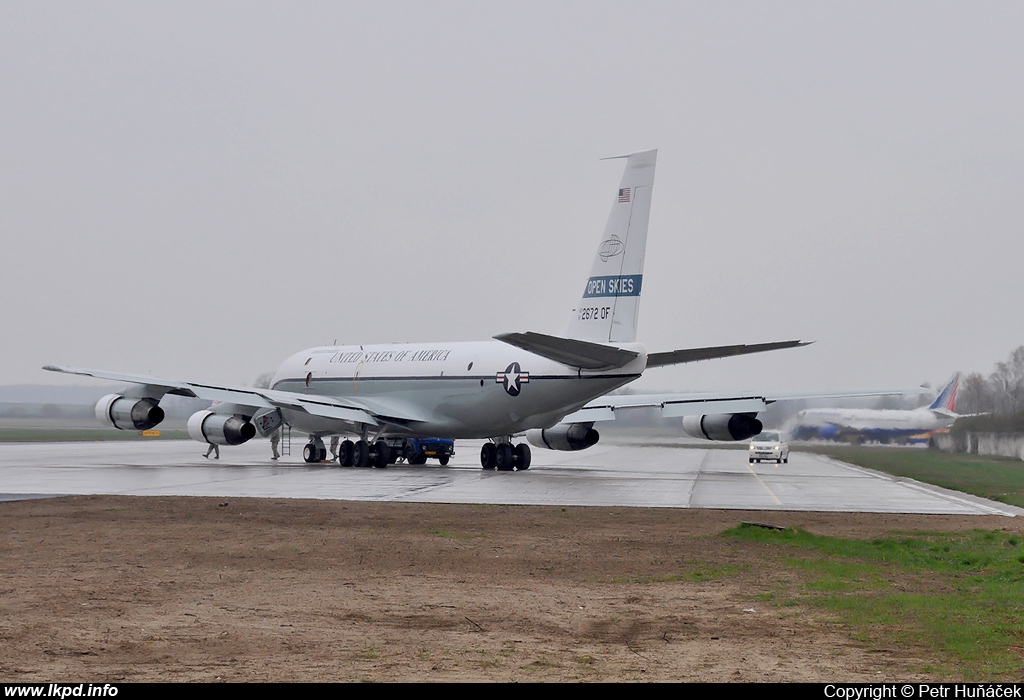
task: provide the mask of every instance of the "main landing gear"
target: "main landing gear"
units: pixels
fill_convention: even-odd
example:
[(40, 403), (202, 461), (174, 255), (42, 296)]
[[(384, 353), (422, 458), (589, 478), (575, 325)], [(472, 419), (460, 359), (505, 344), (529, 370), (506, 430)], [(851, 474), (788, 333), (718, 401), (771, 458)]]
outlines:
[[(338, 464), (343, 467), (369, 467), (384, 468), (393, 463), (397, 457), (382, 438), (372, 443), (364, 439), (354, 441), (344, 440), (339, 444), (338, 453)], [(308, 463), (318, 463), (327, 460), (327, 451), (321, 438), (315, 437), (304, 447), (303, 454), (304, 461)]]
[(339, 465), (343, 467), (366, 467), (385, 468), (390, 464), (394, 463), (396, 458), (391, 449), (383, 439), (379, 439), (371, 443), (363, 438), (357, 441), (345, 440), (339, 445), (338, 458)]
[(487, 442), (482, 446), (480, 458), (482, 468), (487, 470), (510, 471), (516, 470), (521, 471), (529, 469), (532, 458), (530, 446), (526, 443), (521, 443), (513, 446), (508, 440), (499, 442)]

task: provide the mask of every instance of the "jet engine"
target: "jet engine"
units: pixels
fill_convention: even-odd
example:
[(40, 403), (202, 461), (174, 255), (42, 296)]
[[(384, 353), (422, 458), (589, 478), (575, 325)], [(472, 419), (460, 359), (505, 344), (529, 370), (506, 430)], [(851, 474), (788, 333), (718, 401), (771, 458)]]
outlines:
[(95, 407), (95, 414), (98, 420), (105, 425), (122, 430), (149, 430), (161, 422), (165, 418), (165, 413), (156, 400), (149, 398), (128, 398), (114, 393), (103, 397), (98, 401)]
[(596, 444), (600, 437), (598, 431), (594, 430), (591, 423), (561, 423), (547, 429), (532, 429), (526, 432), (526, 436), (529, 443), (536, 447), (562, 451), (576, 451), (588, 448)]
[(187, 425), (188, 434), (195, 440), (211, 444), (224, 445), (241, 445), (255, 436), (256, 432), (256, 427), (247, 417), (230, 414), (223, 414), (204, 409), (192, 415), (189, 419)]
[(757, 418), (755, 413), (740, 413), (736, 414), (728, 414), (689, 416), (683, 417), (683, 429), (690, 436), (703, 439), (721, 441), (737, 441), (749, 439), (762, 431), (762, 424)]

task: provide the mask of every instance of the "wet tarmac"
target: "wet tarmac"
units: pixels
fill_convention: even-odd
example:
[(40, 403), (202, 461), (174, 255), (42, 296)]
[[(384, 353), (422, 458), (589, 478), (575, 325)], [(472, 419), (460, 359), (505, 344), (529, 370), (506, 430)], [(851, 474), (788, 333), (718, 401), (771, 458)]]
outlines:
[(581, 452), (568, 453), (534, 449), (532, 469), (522, 472), (483, 471), (478, 464), (480, 441), (458, 441), (454, 460), (445, 468), (432, 461), (423, 466), (394, 465), (384, 469), (341, 468), (335, 464), (306, 465), (301, 458), (302, 442), (292, 442), (292, 455), (274, 462), (267, 441), (255, 441), (239, 447), (221, 448), (221, 460), (204, 459), (205, 445), (190, 441), (137, 441), (121, 442), (0, 444), (0, 500), (66, 495), (97, 494), (296, 498), (417, 502), (745, 509), (770, 510), (1002, 515), (1024, 514), (1022, 509), (867, 470), (808, 453), (792, 452), (789, 464), (748, 464), (746, 451), (714, 449), (677, 445), (601, 444)]

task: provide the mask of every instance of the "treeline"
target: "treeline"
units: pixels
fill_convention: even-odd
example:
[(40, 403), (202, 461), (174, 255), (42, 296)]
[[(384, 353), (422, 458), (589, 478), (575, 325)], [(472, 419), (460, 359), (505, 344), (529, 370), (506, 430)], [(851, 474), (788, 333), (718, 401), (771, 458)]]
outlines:
[(83, 420), (95, 417), (94, 406), (52, 404), (41, 404), (4, 402), (0, 404), (0, 418), (15, 418), (19, 419), (28, 418), (51, 420), (72, 419)]
[(956, 412), (970, 417), (958, 420), (954, 428), (955, 432), (984, 432), (1015, 433), (1024, 432), (1024, 346), (1020, 346), (1011, 353), (1007, 361), (997, 363), (993, 372), (987, 377), (975, 372), (968, 375), (961, 382), (957, 400)]
[[(0, 402), (0, 419), (10, 419), (48, 421), (86, 420), (96, 422), (94, 403), (85, 404), (64, 402), (55, 402), (37, 403), (29, 401)], [(209, 402), (197, 399), (172, 395), (167, 395), (159, 402), (166, 414), (168, 420), (187, 420), (192, 414), (209, 406)], [(93, 401), (99, 400), (98, 395)]]

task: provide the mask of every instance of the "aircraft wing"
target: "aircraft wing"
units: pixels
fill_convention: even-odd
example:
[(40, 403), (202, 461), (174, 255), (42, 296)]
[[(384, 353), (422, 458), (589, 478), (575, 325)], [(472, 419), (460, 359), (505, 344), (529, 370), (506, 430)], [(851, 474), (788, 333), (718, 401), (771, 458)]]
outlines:
[(385, 423), (408, 423), (425, 419), (406, 408), (376, 401), (373, 406), (352, 400), (344, 400), (312, 394), (305, 394), (247, 387), (234, 387), (191, 382), (81, 368), (46, 365), (43, 370), (93, 377), (100, 379), (129, 383), (143, 386), (145, 394), (157, 398), (165, 394), (177, 395), (253, 408), (255, 410), (276, 408), (293, 411), (319, 417), (375, 426)]
[(754, 413), (762, 411), (769, 405), (778, 401), (810, 399), (845, 398), (919, 394), (928, 390), (921, 388), (908, 389), (884, 389), (791, 393), (724, 392), (718, 393), (648, 394), (631, 394), (609, 395), (593, 400), (577, 411), (563, 418), (563, 423), (577, 423), (615, 420), (617, 412), (630, 409), (645, 408), (658, 409), (664, 418), (672, 418), (699, 415), (715, 415), (739, 413)]

